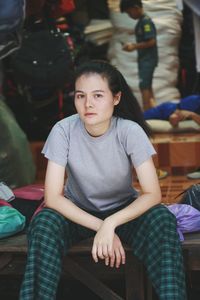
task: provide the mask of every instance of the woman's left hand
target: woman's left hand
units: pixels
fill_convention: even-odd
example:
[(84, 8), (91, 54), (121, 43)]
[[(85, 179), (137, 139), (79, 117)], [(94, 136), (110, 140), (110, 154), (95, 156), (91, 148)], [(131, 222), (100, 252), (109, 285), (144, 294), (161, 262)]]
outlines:
[(113, 267), (114, 265), (118, 268), (122, 262), (123, 265), (125, 262), (125, 252), (121, 242), (118, 236), (114, 233), (115, 228), (113, 228), (110, 224), (109, 225), (105, 219), (102, 225), (97, 232), (94, 238), (94, 240), (92, 250), (92, 256), (95, 262), (98, 262), (98, 258), (103, 259), (105, 259), (105, 264), (110, 266)]

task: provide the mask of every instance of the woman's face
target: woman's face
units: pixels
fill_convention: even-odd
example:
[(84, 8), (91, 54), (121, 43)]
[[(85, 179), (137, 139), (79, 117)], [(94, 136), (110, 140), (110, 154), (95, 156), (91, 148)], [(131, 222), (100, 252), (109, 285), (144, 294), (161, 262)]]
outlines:
[(108, 83), (106, 78), (99, 75), (95, 73), (81, 75), (76, 81), (75, 88), (75, 106), (77, 111), (87, 130), (91, 135), (98, 136), (102, 135), (106, 132), (110, 125), (110, 121), (112, 117), (114, 109), (114, 106), (118, 104), (120, 100), (120, 93), (114, 96), (109, 88)]

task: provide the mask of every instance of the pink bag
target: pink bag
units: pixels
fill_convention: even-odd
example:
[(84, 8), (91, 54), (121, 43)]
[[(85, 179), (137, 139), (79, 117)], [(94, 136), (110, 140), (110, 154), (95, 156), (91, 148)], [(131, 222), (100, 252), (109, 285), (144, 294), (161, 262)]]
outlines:
[(44, 186), (40, 184), (31, 184), (33, 185), (29, 185), (22, 187), (14, 189), (13, 192), (15, 196), (15, 197), (24, 199), (29, 200), (41, 200), (44, 196)]

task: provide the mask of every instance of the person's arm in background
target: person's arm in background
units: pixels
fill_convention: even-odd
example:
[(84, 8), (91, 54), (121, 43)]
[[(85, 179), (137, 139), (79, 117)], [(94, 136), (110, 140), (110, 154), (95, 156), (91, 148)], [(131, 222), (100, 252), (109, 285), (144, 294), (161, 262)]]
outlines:
[(138, 43), (130, 43), (124, 44), (122, 48), (124, 51), (131, 52), (135, 50), (149, 48), (154, 47), (152, 46), (156, 45), (156, 39), (152, 38), (153, 39), (149, 39), (149, 40)]
[(188, 120), (192, 120), (196, 122), (196, 123), (200, 125), (200, 115), (194, 112), (186, 110), (177, 110), (172, 114), (171, 114), (169, 118), (169, 121), (173, 127), (178, 126), (178, 123), (181, 121)]

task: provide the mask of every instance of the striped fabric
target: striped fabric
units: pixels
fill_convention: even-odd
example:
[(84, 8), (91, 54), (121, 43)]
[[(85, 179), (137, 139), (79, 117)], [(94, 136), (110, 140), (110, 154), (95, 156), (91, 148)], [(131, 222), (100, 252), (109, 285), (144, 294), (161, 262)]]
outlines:
[[(182, 253), (178, 236), (176, 230), (176, 221), (174, 216), (170, 213), (166, 207), (159, 205), (150, 210), (140, 217), (117, 228), (117, 233), (121, 239), (133, 248), (133, 252), (138, 258), (144, 262), (149, 276), (160, 300), (186, 300), (185, 278), (184, 275)], [(50, 209), (45, 208), (35, 217), (29, 227), (28, 236), (29, 249), (26, 269), (20, 293), (20, 300), (55, 300), (58, 282), (60, 278), (62, 267), (62, 260), (70, 246), (79, 241), (94, 235), (94, 232), (72, 222), (67, 220), (61, 215)], [(103, 219), (110, 214), (95, 214)]]

